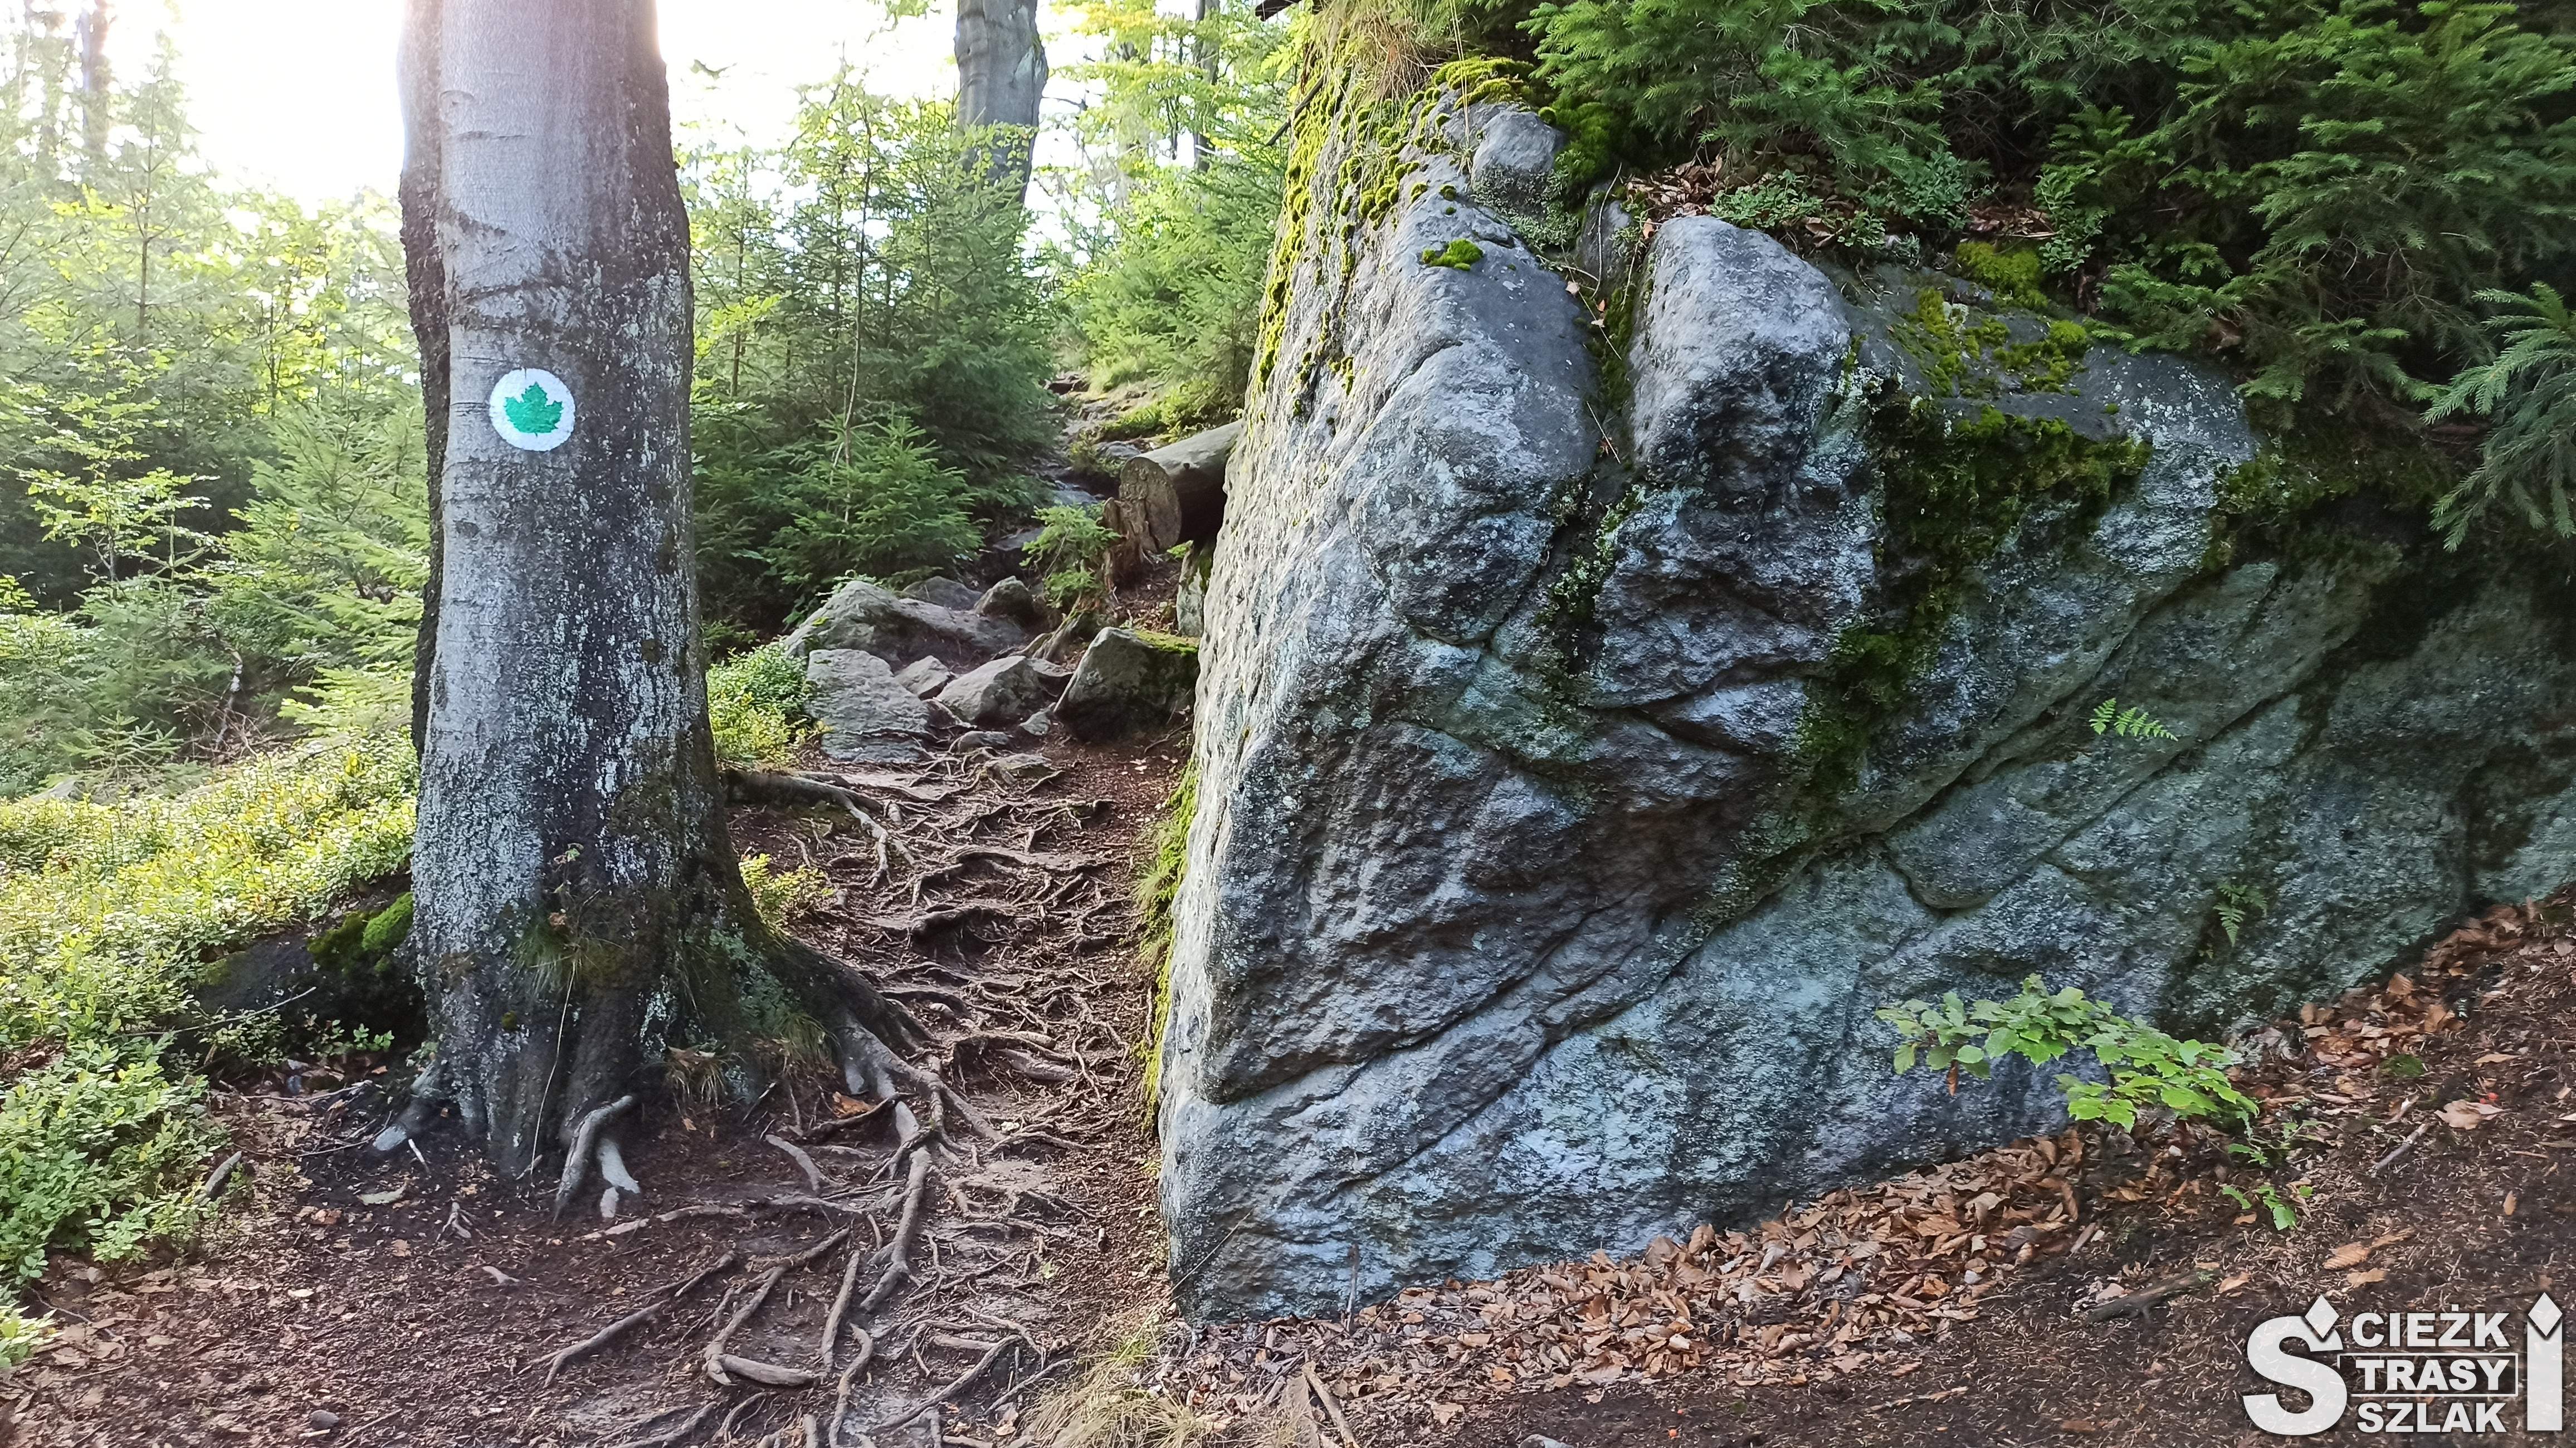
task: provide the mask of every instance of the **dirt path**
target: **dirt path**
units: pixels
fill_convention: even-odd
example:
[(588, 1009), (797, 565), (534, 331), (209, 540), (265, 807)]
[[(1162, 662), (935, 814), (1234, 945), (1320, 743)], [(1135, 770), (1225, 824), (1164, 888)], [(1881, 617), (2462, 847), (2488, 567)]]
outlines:
[[(1137, 1053), (1147, 1005), (1135, 972), (1131, 890), (1144, 840), (1178, 771), (1185, 740), (1098, 750), (1053, 740), (1043, 752), (1053, 777), (1031, 782), (985, 755), (948, 759), (920, 772), (837, 775), (899, 825), (890, 879), (869, 836), (851, 818), (745, 809), (734, 820), (741, 848), (826, 871), (837, 897), (794, 918), (793, 931), (871, 971), (942, 1037), (941, 1066), (995, 1133), (927, 1170), (912, 1281), (872, 1308), (887, 1243), (903, 1233), (910, 1177), (882, 1112), (863, 1118), (820, 1060), (794, 1061), (750, 1112), (713, 1105), (712, 1061), (678, 1061), (668, 1096), (644, 1105), (628, 1164), (645, 1191), (603, 1222), (593, 1187), (560, 1223), (551, 1219), (553, 1182), (498, 1182), (449, 1134), (386, 1158), (363, 1149), (385, 1111), (378, 1091), (289, 1099), (272, 1088), (223, 1096), (217, 1108), (244, 1151), (248, 1197), (186, 1261), (146, 1271), (59, 1266), (39, 1291), (68, 1327), (54, 1346), (0, 1389), (0, 1444), (59, 1445), (223, 1444), (528, 1445), (733, 1441), (745, 1444), (832, 1414), (847, 1375), (846, 1444), (873, 1426), (882, 1442), (1015, 1443), (1026, 1404), (1098, 1343), (1122, 1305), (1159, 1295)], [(661, 1303), (662, 1310), (549, 1377), (549, 1358), (618, 1320)], [(812, 1375), (812, 1387), (760, 1387), (737, 1360)], [(846, 1279), (852, 1302), (827, 1372), (823, 1329)], [(719, 1337), (732, 1384), (716, 1384), (705, 1361)], [(883, 1425), (928, 1406), (933, 1415), (891, 1432)]]

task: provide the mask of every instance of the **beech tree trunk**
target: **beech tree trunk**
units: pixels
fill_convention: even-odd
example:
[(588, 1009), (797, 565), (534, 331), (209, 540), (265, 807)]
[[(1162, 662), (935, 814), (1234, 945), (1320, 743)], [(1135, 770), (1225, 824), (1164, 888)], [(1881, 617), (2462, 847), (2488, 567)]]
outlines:
[(994, 176), (1025, 191), (1032, 162), (1034, 137), (1049, 69), (1038, 27), (1038, 0), (958, 0), (954, 52), (959, 74), (957, 121), (964, 128), (1007, 126), (1025, 133), (994, 149), (988, 163)]
[[(414, 321), (421, 341), (435, 499), (432, 616), (419, 673), (421, 788), (411, 944), (435, 1015), (436, 1048), (407, 1119), (378, 1141), (391, 1150), (438, 1105), (450, 1105), (506, 1176), (524, 1175), (593, 1108), (656, 1081), (664, 1042), (737, 1040), (743, 991), (766, 973), (839, 1038), (854, 1091), (886, 1095), (919, 1028), (845, 966), (772, 934), (753, 911), (729, 841), (707, 714), (693, 541), (687, 404), (692, 354), (688, 239), (650, 0), (411, 0), (404, 67), (408, 151), (401, 192)], [(505, 412), (495, 387), (530, 368), (558, 378), (567, 403), (542, 387)], [(549, 450), (526, 450), (531, 432), (556, 439)]]

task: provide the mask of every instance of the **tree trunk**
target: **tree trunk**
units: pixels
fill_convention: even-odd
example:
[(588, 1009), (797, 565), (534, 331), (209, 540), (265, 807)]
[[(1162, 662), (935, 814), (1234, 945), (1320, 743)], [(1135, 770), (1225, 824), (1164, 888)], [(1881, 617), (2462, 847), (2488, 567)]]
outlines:
[(103, 185), (112, 119), (111, 69), (105, 49), (113, 17), (110, 0), (93, 0), (74, 24), (81, 68), (84, 179)]
[(848, 968), (771, 933), (752, 910), (727, 833), (707, 716), (692, 533), (687, 407), (692, 354), (688, 235), (670, 141), (666, 85), (648, 0), (413, 0), (406, 40), (405, 241), (425, 375), (436, 486), (435, 625), (422, 666), (421, 789), (411, 942), (436, 1019), (437, 1047), (407, 1120), (378, 1140), (390, 1150), (438, 1104), (449, 1104), (507, 1177), (524, 1175), (593, 1108), (653, 1082), (663, 1042), (738, 1041), (742, 992), (766, 973), (837, 1037), (854, 1093), (883, 1095), (908, 1076), (893, 1052), (917, 1043), (918, 1027)]
[(1038, 0), (958, 0), (954, 52), (959, 74), (957, 121), (962, 128), (1006, 126), (1025, 132), (992, 149), (988, 164), (995, 179), (1014, 183), (1025, 196), (1048, 65), (1038, 27)]
[[(1215, 106), (1217, 89), (1221, 81), (1221, 62), (1219, 49), (1209, 26), (1219, 15), (1217, 0), (1195, 0), (1193, 47), (1194, 57), (1208, 86), (1208, 97), (1198, 109), (1197, 118), (1203, 122)], [(1203, 127), (1194, 127), (1192, 134), (1192, 169), (1201, 172), (1208, 170), (1212, 163), (1214, 146), (1212, 138)]]

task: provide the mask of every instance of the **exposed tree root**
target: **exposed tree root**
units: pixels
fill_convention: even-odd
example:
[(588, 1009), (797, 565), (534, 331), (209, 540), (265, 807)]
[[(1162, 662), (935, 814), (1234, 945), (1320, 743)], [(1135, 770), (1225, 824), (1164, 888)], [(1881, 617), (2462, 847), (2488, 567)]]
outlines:
[(545, 1381), (551, 1384), (564, 1366), (577, 1358), (603, 1347), (631, 1329), (655, 1317), (714, 1276), (732, 1269), (742, 1261), (739, 1252), (729, 1251), (716, 1261), (685, 1279), (661, 1289), (653, 1303), (606, 1326), (589, 1338), (560, 1350), (549, 1359)]
[[(721, 1403), (711, 1402), (704, 1405), (674, 1428), (652, 1436), (630, 1439), (617, 1444), (614, 1448), (666, 1448), (691, 1436), (700, 1424), (718, 1408)], [(641, 1420), (636, 1426), (640, 1427), (666, 1415), (658, 1413)]]
[(861, 797), (851, 790), (810, 776), (726, 767), (722, 772), (728, 796), (737, 803), (838, 807), (861, 822), (877, 844), (879, 875), (891, 874), (897, 859), (910, 866), (914, 858), (882, 821), (869, 811)]
[(630, 1196), (642, 1195), (642, 1188), (625, 1166), (619, 1143), (614, 1136), (602, 1134), (597, 1145), (597, 1162), (602, 1178), (613, 1187)]
[[(1127, 907), (1113, 874), (1119, 854), (1081, 836), (1096, 809), (1040, 802), (1027, 785), (999, 778), (973, 783), (971, 761), (934, 761), (918, 774), (791, 775), (729, 770), (725, 783), (733, 799), (825, 811), (858, 824), (837, 829), (820, 814), (788, 826), (808, 862), (831, 869), (846, 893), (801, 919), (812, 943), (780, 935), (720, 904), (744, 980), (765, 973), (821, 1028), (836, 1068), (830, 1086), (789, 1066), (750, 1103), (749, 1130), (796, 1167), (796, 1185), (764, 1197), (680, 1204), (583, 1234), (595, 1242), (690, 1218), (812, 1215), (827, 1235), (791, 1258), (728, 1258), (549, 1359), (548, 1376), (657, 1320), (656, 1337), (681, 1339), (686, 1372), (727, 1389), (723, 1401), (691, 1418), (678, 1441), (871, 1448), (944, 1441), (945, 1404), (1020, 1402), (1071, 1363), (1011, 1320), (967, 1305), (1045, 1293), (1038, 1263), (1084, 1214), (1030, 1185), (1025, 1165), (984, 1174), (995, 1155), (1087, 1152), (1135, 1030), (1103, 1020), (1095, 1005), (1129, 989), (1074, 943), (1077, 935), (1119, 941)], [(632, 1070), (584, 1054), (577, 1016), (551, 1119), (569, 1123), (565, 1176), (575, 1187), (591, 1169), (622, 1205), (638, 1193), (614, 1131)], [(840, 1251), (828, 1300), (819, 1335), (786, 1347), (774, 1341), (783, 1282)], [(907, 1411), (860, 1434), (856, 1422), (910, 1403)], [(733, 1048), (686, 1037), (712, 1063)], [(694, 1028), (723, 1031), (719, 1001)], [(947, 1353), (970, 1354), (967, 1370), (950, 1379)], [(1007, 1138), (985, 1115), (1007, 1109)]]
[(910, 1424), (964, 1392), (1006, 1351), (1024, 1339), (1010, 1338), (990, 1343), (984, 1343), (935, 1335), (931, 1341), (943, 1345), (969, 1343), (983, 1351), (976, 1363), (933, 1395), (905, 1412), (871, 1427), (866, 1432), (871, 1436), (888, 1433)]
[(603, 1125), (611, 1118), (635, 1106), (637, 1097), (630, 1093), (590, 1110), (580, 1120), (568, 1151), (552, 1214), (558, 1221), (585, 1179), (593, 1158), (598, 1135)]
[(811, 1190), (819, 1196), (829, 1190), (828, 1180), (814, 1160), (805, 1150), (777, 1134), (765, 1136), (764, 1141), (789, 1156), (805, 1177)]
[(930, 1161), (928, 1151), (915, 1151), (911, 1160), (903, 1212), (896, 1235), (879, 1254), (885, 1261), (884, 1271), (861, 1305), (862, 1312), (874, 1312), (916, 1276), (911, 1254), (920, 1233), (922, 1216), (926, 1204)]

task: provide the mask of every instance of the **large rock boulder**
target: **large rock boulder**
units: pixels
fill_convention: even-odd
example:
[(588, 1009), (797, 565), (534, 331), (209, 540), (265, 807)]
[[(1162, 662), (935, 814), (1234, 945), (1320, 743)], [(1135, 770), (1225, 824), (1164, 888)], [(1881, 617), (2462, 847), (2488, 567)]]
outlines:
[(1198, 676), (1198, 646), (1190, 639), (1112, 627), (1096, 635), (1069, 682), (1054, 715), (1076, 739), (1100, 743), (1137, 733), (1168, 728), (1190, 706)]
[(1068, 671), (1060, 666), (1016, 656), (996, 660), (958, 676), (935, 695), (933, 701), (961, 722), (977, 726), (1003, 726), (1017, 724), (1052, 703), (1067, 687)]
[(935, 576), (914, 582), (901, 590), (901, 597), (918, 600), (951, 609), (972, 609), (980, 596), (974, 589), (957, 580)]
[[(1162, 1077), (1160, 1187), (1181, 1304), (1195, 1316), (1323, 1310), (1411, 1283), (1615, 1250), (2056, 1120), (2049, 1073), (2004, 1071), (1970, 1090), (1891, 1075), (1879, 1005), (1947, 990), (2004, 995), (2034, 972), (2175, 1028), (2208, 1033), (2350, 987), (2483, 898), (2517, 898), (2576, 875), (2576, 599), (2543, 569), (2463, 564), (2424, 544), (2419, 517), (2325, 512), (2290, 522), (2305, 544), (2240, 537), (2219, 494), (2258, 449), (2228, 379), (2175, 359), (2094, 346), (2071, 325), (1986, 309), (1941, 277), (1885, 272), (1831, 279), (1769, 239), (1704, 217), (1666, 222), (1649, 244), (1624, 413), (1604, 416), (1583, 320), (1562, 279), (1489, 210), (1459, 201), (1462, 118), (1448, 105), (1367, 194), (1396, 199), (1375, 221), (1335, 188), (1346, 158), (1366, 172), (1377, 143), (1345, 133), (1324, 150), (1239, 449), (1208, 593), (1195, 725), (1197, 804), (1176, 914)], [(2112, 696), (2162, 719), (2172, 740), (2096, 738), (2085, 717)], [(2231, 941), (2214, 925), (2223, 886), (2269, 902)]]
[(896, 594), (866, 579), (846, 582), (784, 639), (780, 646), (793, 657), (811, 650), (858, 649), (898, 666), (928, 655), (954, 667), (968, 666), (1023, 646), (1028, 633), (1007, 619)]
[(1563, 132), (1521, 107), (1476, 107), (1475, 141), (1468, 172), (1476, 199), (1502, 216), (1537, 217), (1546, 207), (1553, 184), (1553, 167), (1567, 140)]
[(824, 730), (820, 746), (829, 757), (846, 762), (903, 763), (918, 759), (935, 732), (936, 720), (930, 705), (905, 686), (881, 657), (856, 649), (819, 649), (807, 653), (806, 668), (810, 692), (806, 710)]
[(973, 602), (974, 611), (985, 616), (1003, 619), (1027, 630), (1042, 628), (1047, 620), (1046, 609), (1026, 583), (1015, 577), (1006, 577), (996, 583)]

